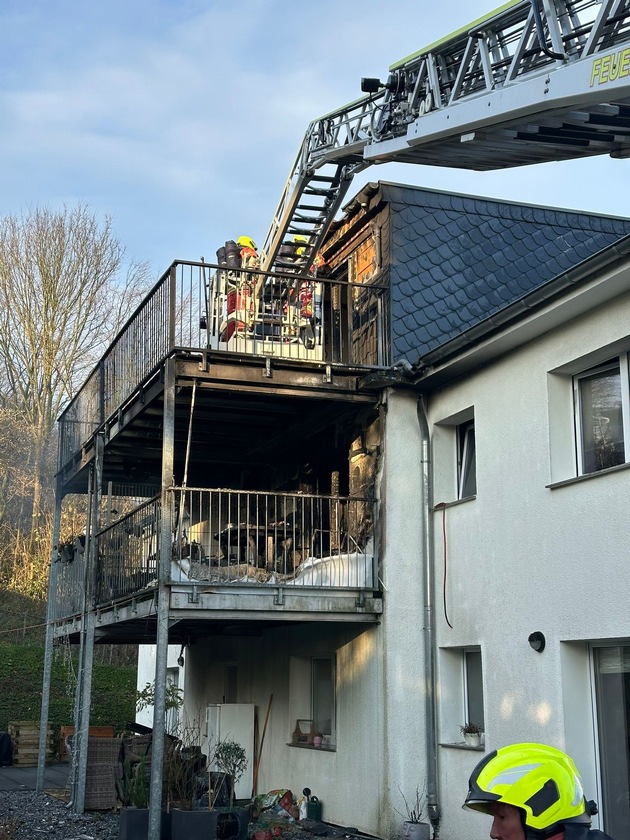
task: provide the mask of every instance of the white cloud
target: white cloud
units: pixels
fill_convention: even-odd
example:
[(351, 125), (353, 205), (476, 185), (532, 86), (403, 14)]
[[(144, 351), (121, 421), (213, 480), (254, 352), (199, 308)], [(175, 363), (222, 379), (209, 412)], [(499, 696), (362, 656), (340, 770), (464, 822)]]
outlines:
[[(393, 0), (385, 6), (380, 0), (319, 0), (311, 3), (280, 0), (95, 0), (87, 4), (77, 0), (7, 0), (0, 12), (2, 38), (0, 104), (0, 213), (17, 212), (28, 204), (55, 205), (70, 197), (88, 201), (100, 212), (113, 213), (119, 237), (134, 257), (150, 259), (161, 270), (175, 257), (209, 255), (226, 238), (245, 232), (262, 241), (307, 124), (313, 119), (358, 97), (362, 75), (386, 76), (390, 64), (493, 8), (480, 0), (452, 0), (428, 9), (414, 0)], [(543, 203), (618, 213), (629, 212), (626, 195), (612, 189), (626, 163), (597, 160), (499, 173), (461, 173), (399, 165), (371, 168), (352, 187), (380, 178)]]

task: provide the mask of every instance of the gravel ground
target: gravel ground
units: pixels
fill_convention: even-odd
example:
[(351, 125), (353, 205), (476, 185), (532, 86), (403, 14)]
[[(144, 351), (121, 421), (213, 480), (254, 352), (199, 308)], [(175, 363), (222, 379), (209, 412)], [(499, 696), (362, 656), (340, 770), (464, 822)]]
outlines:
[[(118, 840), (119, 818), (117, 813), (90, 812), (79, 816), (68, 810), (64, 802), (47, 794), (40, 794), (30, 791), (0, 791), (0, 840)], [(316, 840), (320, 837), (327, 837), (331, 840), (338, 840), (352, 836), (348, 830), (312, 821), (305, 821), (301, 824), (280, 819), (265, 819), (264, 812), (259, 820), (250, 824), (248, 834), (253, 839), (256, 832), (272, 829), (274, 840), (279, 837), (283, 840)]]
[(63, 802), (46, 794), (40, 794), (30, 791), (0, 791), (0, 840), (117, 840), (119, 817), (113, 813), (89, 813), (78, 815), (68, 811)]

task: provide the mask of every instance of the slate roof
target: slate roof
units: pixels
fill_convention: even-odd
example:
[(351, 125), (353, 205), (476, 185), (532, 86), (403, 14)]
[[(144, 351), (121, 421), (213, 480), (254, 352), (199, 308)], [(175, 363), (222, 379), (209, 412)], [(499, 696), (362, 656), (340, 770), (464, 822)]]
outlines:
[(383, 198), (390, 203), (390, 271), (392, 318), (392, 362), (404, 357), (413, 364), (462, 335), (485, 320), (630, 234), (630, 219), (527, 205), (382, 182), (380, 187)]

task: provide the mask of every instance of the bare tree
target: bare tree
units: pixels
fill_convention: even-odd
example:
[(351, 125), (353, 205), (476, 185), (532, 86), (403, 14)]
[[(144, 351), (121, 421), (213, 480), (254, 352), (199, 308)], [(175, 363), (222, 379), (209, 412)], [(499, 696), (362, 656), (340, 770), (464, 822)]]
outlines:
[(15, 413), (21, 427), (27, 430), (30, 457), (28, 467), (32, 480), (30, 532), (33, 536), (42, 511), (42, 492), (47, 452), (57, 416), (149, 287), (147, 264), (134, 264), (124, 273), (124, 250), (112, 233), (111, 220), (107, 217), (100, 223), (85, 205), (56, 211), (38, 208), (20, 216), (8, 216), (0, 220), (0, 406)]

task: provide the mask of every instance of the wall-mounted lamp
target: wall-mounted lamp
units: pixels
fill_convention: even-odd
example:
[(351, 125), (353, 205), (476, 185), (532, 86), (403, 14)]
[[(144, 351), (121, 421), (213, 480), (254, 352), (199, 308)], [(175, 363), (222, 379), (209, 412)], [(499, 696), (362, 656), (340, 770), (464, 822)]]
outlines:
[(185, 662), (183, 654), (184, 652), (185, 646), (186, 645), (182, 644), (179, 657), (178, 656), (177, 663), (180, 668), (184, 666), (184, 662)]
[(543, 651), (545, 647), (546, 641), (545, 637), (543, 633), (539, 631), (535, 631), (529, 635), (528, 640), (530, 647), (535, 651), (539, 653)]

